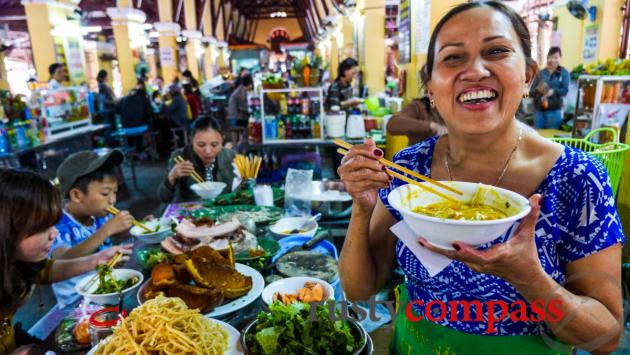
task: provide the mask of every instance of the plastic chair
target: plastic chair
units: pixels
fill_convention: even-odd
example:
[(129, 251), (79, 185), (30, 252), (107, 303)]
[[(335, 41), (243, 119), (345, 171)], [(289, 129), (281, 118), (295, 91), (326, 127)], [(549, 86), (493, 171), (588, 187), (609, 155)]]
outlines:
[[(155, 152), (156, 150), (154, 136), (154, 132), (148, 132), (149, 127), (147, 124), (142, 126), (132, 127), (126, 128), (122, 128), (112, 134), (112, 135), (118, 137), (121, 144), (121, 149), (130, 163), (133, 184), (137, 189), (137, 183), (135, 167), (135, 162), (136, 158), (139, 158), (140, 154), (135, 145), (133, 147), (129, 142), (129, 138), (142, 138), (145, 134), (150, 133), (151, 137), (150, 141), (151, 149)], [(154, 158), (155, 154), (151, 154), (152, 161)]]

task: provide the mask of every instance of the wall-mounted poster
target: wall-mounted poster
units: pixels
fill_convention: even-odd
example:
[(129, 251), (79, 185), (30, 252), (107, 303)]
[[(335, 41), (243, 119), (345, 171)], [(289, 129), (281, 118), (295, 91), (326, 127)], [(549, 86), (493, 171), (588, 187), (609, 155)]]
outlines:
[(399, 39), (399, 53), (400, 55), (399, 60), (401, 64), (410, 63), (411, 61), (411, 25), (410, 10), (411, 0), (401, 0), (399, 7), (398, 21)]
[(161, 67), (171, 67), (175, 66), (175, 61), (174, 52), (172, 48), (168, 47), (164, 48), (159, 48), (159, 55)]
[(593, 24), (586, 27), (584, 35), (583, 50), (582, 59), (586, 62), (593, 61), (597, 59), (598, 37), (598, 24)]
[(429, 19), (431, 18), (430, 10), (431, 0), (416, 0), (414, 4), (416, 15), (415, 37), (414, 50), (415, 55), (424, 55), (428, 54), (428, 49), (430, 38), (430, 23)]
[(66, 41), (65, 52), (67, 67), (69, 74), (69, 79), (73, 84), (78, 85), (85, 81), (86, 81), (86, 76), (84, 55), (81, 37), (77, 37), (67, 36)]

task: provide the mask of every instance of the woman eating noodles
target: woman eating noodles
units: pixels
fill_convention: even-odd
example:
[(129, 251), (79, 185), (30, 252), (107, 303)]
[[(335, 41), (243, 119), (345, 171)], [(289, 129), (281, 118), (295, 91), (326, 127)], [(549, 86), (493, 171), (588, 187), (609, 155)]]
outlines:
[[(393, 162), (434, 179), (484, 183), (513, 191), (529, 198), (532, 209), (514, 231), (476, 249), (467, 245), (465, 235), (448, 250), (436, 248), (419, 235), (417, 242), (426, 250), (451, 258), (450, 264), (432, 277), (407, 245), (396, 238), (389, 229), (403, 218), (388, 202), (387, 194), (405, 182), (391, 179), (378, 159), (384, 155), (371, 140), (353, 147), (343, 159), (338, 172), (353, 200), (352, 218), (340, 257), (340, 276), (346, 296), (353, 300), (366, 300), (382, 288), (395, 267), (400, 266), (407, 279), (400, 289), (401, 304), (391, 347), (392, 353), (451, 354), (502, 354), (569, 354), (572, 347), (579, 347), (596, 354), (613, 352), (619, 344), (623, 321), (620, 285), (622, 231), (608, 177), (602, 164), (584, 152), (552, 142), (532, 133), (515, 119), (515, 113), (536, 72), (536, 64), (531, 56), (531, 44), (525, 23), (514, 11), (497, 2), (477, 2), (458, 5), (440, 20), (431, 36), (427, 61), (420, 73), (428, 96), (447, 126), (448, 134), (427, 139), (396, 154)], [(526, 311), (514, 313), (514, 305), (522, 305)], [(410, 315), (403, 303), (413, 301)], [(427, 310), (422, 306), (431, 303), (437, 306)], [(473, 306), (462, 309), (462, 300)], [(497, 304), (508, 304), (509, 310), (502, 309)], [(425, 315), (420, 320), (413, 315)]]
[[(13, 170), (0, 169), (0, 321), (0, 354), (19, 353), (28, 353), (28, 344), (17, 344), (12, 322), (13, 316), (19, 307), (25, 303), (36, 283), (51, 283), (67, 279), (94, 270), (97, 265), (106, 264), (118, 251), (125, 251), (119, 247), (109, 248), (90, 256), (64, 260), (52, 260), (47, 258), (53, 242), (58, 233), (54, 226), (62, 215), (62, 202), (60, 192), (48, 181), (33, 173)], [(128, 255), (121, 260), (129, 260)], [(20, 345), (24, 346), (15, 350)]]
[[(166, 203), (192, 201), (200, 199), (190, 187), (197, 182), (190, 176), (194, 171), (207, 181), (219, 181), (227, 184), (222, 193), (232, 192), (232, 186), (236, 176), (232, 163), (236, 154), (233, 150), (223, 147), (224, 139), (219, 123), (209, 116), (201, 116), (192, 123), (189, 135), (189, 143), (186, 147), (175, 150), (170, 157), (168, 167), (168, 173), (160, 185), (158, 193), (161, 201)], [(183, 162), (177, 162), (178, 156), (183, 158)]]

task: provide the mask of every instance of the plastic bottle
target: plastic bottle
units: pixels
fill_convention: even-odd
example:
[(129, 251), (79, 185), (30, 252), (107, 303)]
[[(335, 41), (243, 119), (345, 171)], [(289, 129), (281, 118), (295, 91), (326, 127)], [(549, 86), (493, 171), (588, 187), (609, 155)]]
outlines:
[(11, 147), (10, 145), (8, 132), (6, 127), (4, 123), (0, 121), (0, 154), (9, 154), (11, 151)]
[(287, 115), (288, 113), (288, 104), (287, 100), (286, 95), (282, 94), (279, 101), (280, 109), (280, 114), (283, 115)]
[(301, 113), (304, 115), (309, 115), (310, 107), (310, 100), (307, 93), (305, 91), (302, 96), (301, 103)]
[(281, 116), (279, 120), (278, 121), (278, 138), (279, 140), (283, 140), (286, 138), (285, 129), (285, 116)]

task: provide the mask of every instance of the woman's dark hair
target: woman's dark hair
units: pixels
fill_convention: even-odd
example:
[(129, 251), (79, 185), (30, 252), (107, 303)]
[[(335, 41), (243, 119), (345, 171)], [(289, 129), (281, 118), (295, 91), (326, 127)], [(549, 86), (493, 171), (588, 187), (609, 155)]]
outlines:
[(58, 69), (62, 67), (63, 67), (63, 65), (59, 63), (54, 63), (50, 65), (48, 69), (50, 76), (52, 77), (56, 71)]
[(562, 56), (562, 52), (560, 47), (554, 46), (549, 49), (547, 56), (550, 56), (556, 54), (556, 53)]
[(184, 92), (186, 95), (194, 93), (192, 84), (188, 83), (183, 85)]
[(0, 298), (0, 305), (10, 308), (17, 305), (21, 297), (25, 295), (36, 282), (38, 272), (45, 266), (45, 260), (34, 264), (15, 260), (15, 253), (18, 243), (23, 239), (34, 234), (42, 232), (55, 225), (59, 220), (62, 214), (62, 201), (60, 191), (48, 181), (35, 173), (10, 169), (0, 169), (0, 233), (0, 273), (1, 277)]
[(518, 13), (507, 6), (495, 1), (479, 1), (481, 2), (467, 3), (459, 5), (450, 10), (446, 15), (442, 17), (431, 34), (428, 50), (427, 63), (421, 68), (421, 79), (424, 86), (430, 81), (432, 73), (435, 57), (435, 48), (437, 37), (442, 28), (450, 19), (459, 14), (469, 10), (478, 8), (489, 7), (505, 15), (510, 21), (520, 41), (522, 49), (526, 59), (526, 65), (533, 70), (533, 75), (536, 74), (537, 65), (536, 61), (532, 58), (531, 51), (531, 42), (528, 29), (525, 23)]
[(339, 78), (343, 77), (346, 71), (350, 70), (354, 67), (358, 66), (358, 61), (352, 58), (346, 58), (339, 64), (338, 71), (338, 78)]
[(194, 77), (192, 75), (192, 72), (189, 70), (185, 70), (182, 74), (182, 76), (190, 78)]
[(189, 137), (192, 139), (197, 132), (206, 130), (211, 129), (217, 132), (223, 137), (223, 131), (220, 123), (214, 118), (208, 115), (202, 115), (195, 119), (192, 123), (189, 130)]
[(247, 75), (243, 76), (240, 81), (240, 85), (245, 86), (253, 85), (253, 80), (250, 74)]
[(108, 75), (107, 71), (104, 70), (100, 70), (97, 75), (97, 81), (99, 82), (103, 82), (107, 76)]

